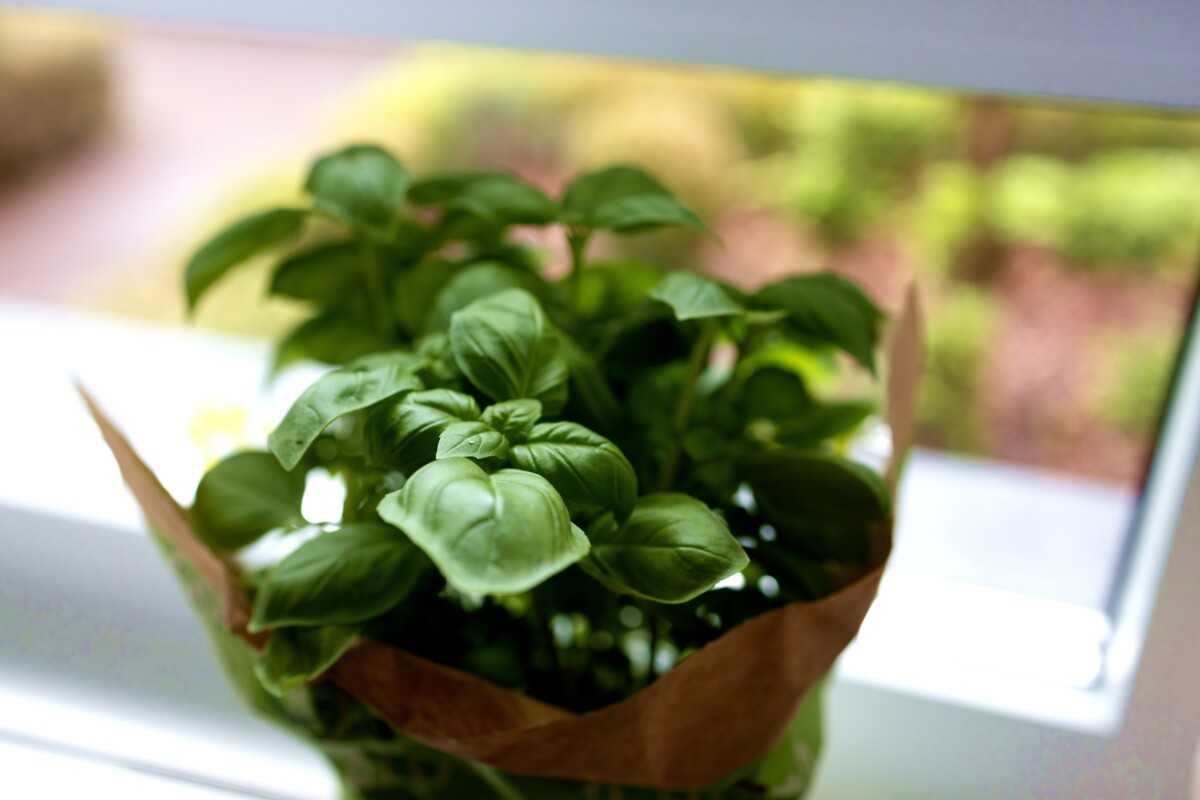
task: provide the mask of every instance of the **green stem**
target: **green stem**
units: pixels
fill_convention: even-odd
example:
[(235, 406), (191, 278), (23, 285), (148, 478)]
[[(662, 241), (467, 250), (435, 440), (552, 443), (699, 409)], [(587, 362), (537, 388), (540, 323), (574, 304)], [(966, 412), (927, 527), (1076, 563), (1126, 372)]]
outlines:
[(585, 264), (585, 252), (590, 236), (590, 231), (578, 230), (573, 230), (568, 233), (568, 240), (571, 256), (571, 270), (568, 277), (568, 289), (570, 304), (573, 308), (577, 306), (582, 272)]
[(467, 762), (480, 778), (490, 786), (502, 800), (525, 800), (525, 796), (508, 780), (498, 771), (490, 766), (474, 762)]
[(681, 447), (680, 441), (687, 428), (695, 398), (698, 380), (709, 359), (710, 352), (718, 330), (718, 321), (709, 319), (693, 345), (689, 359), (688, 370), (675, 411), (673, 422), (674, 437), (664, 453), (659, 476), (659, 491), (669, 490), (675, 477), (679, 462)]
[(385, 281), (377, 245), (364, 238), (359, 243), (361, 261), (363, 265), (366, 294), (373, 321), (377, 332), (385, 342), (392, 338), (392, 317), (389, 300), (390, 296)]

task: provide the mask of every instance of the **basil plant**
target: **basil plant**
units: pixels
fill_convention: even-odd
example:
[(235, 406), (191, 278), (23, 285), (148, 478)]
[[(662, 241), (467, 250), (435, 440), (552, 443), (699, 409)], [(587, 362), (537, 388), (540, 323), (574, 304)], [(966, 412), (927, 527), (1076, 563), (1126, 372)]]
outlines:
[[(457, 172), (414, 180), (399, 161), (378, 146), (353, 146), (318, 159), (307, 178), (305, 204), (268, 210), (240, 220), (203, 245), (186, 267), (186, 292), (192, 308), (230, 269), (280, 250), (270, 293), (305, 304), (312, 314), (277, 346), (277, 364), (311, 359), (334, 367), (302, 393), (269, 437), (269, 452), (239, 452), (212, 466), (199, 485), (191, 514), (207, 545), (232, 557), (263, 537), (301, 543), (268, 567), (245, 573), (253, 601), (252, 631), (274, 631), (255, 668), (261, 683), (276, 694), (314, 680), (359, 636), (373, 638), (579, 712), (624, 699), (732, 626), (781, 604), (824, 597), (865, 568), (873, 535), (890, 515), (888, 492), (876, 473), (845, 456), (849, 439), (874, 409), (872, 395), (828, 400), (830, 384), (870, 387), (881, 314), (858, 287), (830, 273), (793, 276), (750, 292), (695, 273), (661, 271), (646, 263), (592, 261), (595, 239), (677, 227), (712, 235), (698, 217), (646, 172), (624, 165), (578, 175), (557, 199), (503, 171)], [(313, 525), (301, 513), (307, 477), (316, 470), (335, 476), (347, 489), (340, 522)], [(571, 266), (560, 279), (546, 276), (543, 255), (512, 235), (533, 226), (562, 235)]]

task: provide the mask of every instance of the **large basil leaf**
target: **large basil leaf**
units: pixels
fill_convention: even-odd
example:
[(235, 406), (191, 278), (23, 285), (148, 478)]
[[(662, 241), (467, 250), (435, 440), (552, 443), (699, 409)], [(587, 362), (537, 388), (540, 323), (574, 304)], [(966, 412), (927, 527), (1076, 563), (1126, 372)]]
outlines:
[(364, 438), (368, 461), (374, 465), (388, 467), (410, 474), (435, 459), (441, 434), (450, 425), (458, 422), (479, 420), (480, 412), (477, 402), (467, 395), (444, 388), (410, 393), (397, 403), (383, 405), (369, 416), (365, 425)]
[(604, 583), (615, 590), (663, 603), (681, 603), (694, 598), (725, 578), (743, 570), (749, 564), (749, 559), (723, 520), (699, 500), (681, 493), (655, 493), (640, 497), (631, 516), (620, 526), (609, 517), (603, 517), (588, 530), (593, 550), (583, 566)]
[(466, 457), (479, 459), (492, 458), (502, 458), (508, 453), (509, 443), (505, 436), (483, 421), (466, 421), (449, 424), (440, 434), (436, 456), (439, 459), (453, 457)]
[(650, 298), (665, 303), (671, 307), (677, 319), (682, 320), (735, 316), (741, 314), (744, 309), (718, 281), (688, 271), (678, 271), (667, 274), (649, 293)]
[(273, 632), (265, 648), (255, 659), (254, 671), (261, 684), (271, 693), (281, 697), (291, 689), (318, 678), (341, 658), (359, 633), (361, 625), (345, 626), (325, 626), (306, 628), (282, 628)]
[(309, 386), (293, 404), (280, 424), (268, 437), (268, 446), (286, 469), (292, 469), (324, 429), (336, 419), (346, 414), (364, 409), (398, 394), (423, 388), (420, 380), (411, 374), (411, 362), (398, 358), (392, 363), (375, 361), (362, 368), (349, 368), (330, 372)]
[(297, 233), (307, 217), (307, 211), (295, 209), (275, 209), (244, 217), (223, 230), (204, 244), (191, 258), (185, 270), (185, 285), (189, 309), (194, 309), (202, 295), (232, 268), (265, 250), (279, 244)]
[(534, 425), (542, 415), (542, 404), (536, 400), (525, 398), (521, 399), (501, 401), (490, 406), (483, 411), (482, 420), (493, 428), (503, 433), (510, 442), (521, 442), (527, 439)]
[(465, 458), (450, 458), (433, 462), (416, 472), (400, 490), (385, 497), (377, 509), (380, 516), (405, 532), (434, 561), (448, 581), (464, 591), (479, 594), (514, 594), (526, 591), (588, 554), (588, 539), (571, 522), (567, 508), (551, 484), (539, 475), (515, 469), (504, 469), (488, 475), (476, 462)]
[(363, 277), (358, 244), (351, 242), (337, 242), (302, 251), (283, 261), (275, 271), (270, 289), (271, 294), (320, 303), (328, 306), (354, 293), (364, 291)]
[(269, 452), (243, 452), (229, 456), (207, 471), (198, 485), (191, 513), (199, 536), (211, 548), (218, 551), (237, 550), (251, 543), (270, 530), (303, 524), (301, 507), (305, 486), (305, 475), (286, 471)]
[(748, 483), (763, 516), (787, 542), (798, 550), (814, 557), (858, 563), (865, 563), (873, 536), (887, 524), (891, 514), (889, 493), (882, 479), (867, 467), (840, 457), (819, 453), (780, 449), (745, 458), (739, 466), (744, 480)]
[(787, 326), (805, 340), (832, 345), (845, 351), (871, 371), (875, 370), (874, 349), (883, 315), (865, 294), (853, 283), (829, 272), (789, 277), (761, 289), (753, 299), (754, 305), (761, 309), (787, 311)]
[(607, 439), (574, 422), (552, 422), (535, 425), (527, 441), (513, 446), (508, 454), (512, 465), (547, 478), (573, 510), (612, 510), (619, 519), (625, 519), (632, 512), (637, 496), (637, 478), (631, 465), (619, 448)]
[(680, 225), (704, 231), (708, 229), (697, 215), (681, 203), (660, 183), (642, 170), (626, 166), (617, 166), (581, 175), (571, 182), (566, 189), (561, 204), (561, 219), (565, 224), (597, 230), (610, 230), (618, 232), (633, 232), (671, 225)]
[(429, 564), (425, 555), (394, 527), (378, 523), (355, 523), (321, 534), (304, 544), (265, 573), (259, 585), (249, 629), (254, 632), (280, 627), (359, 623), (370, 619), (396, 606), (410, 593)]
[(380, 147), (369, 145), (354, 145), (321, 158), (312, 167), (305, 185), (306, 190), (313, 195), (315, 208), (357, 226), (387, 232), (393, 227), (398, 210), (404, 202), (409, 180), (408, 171), (393, 156)]
[(569, 375), (568, 366), (559, 353), (559, 343), (542, 308), (532, 295), (520, 289), (509, 289), (490, 298), (476, 301), (453, 315), (450, 327), (450, 340), (456, 362), (470, 381), (483, 392), (495, 400), (530, 398), (540, 400), (547, 414), (556, 414), (565, 405)]

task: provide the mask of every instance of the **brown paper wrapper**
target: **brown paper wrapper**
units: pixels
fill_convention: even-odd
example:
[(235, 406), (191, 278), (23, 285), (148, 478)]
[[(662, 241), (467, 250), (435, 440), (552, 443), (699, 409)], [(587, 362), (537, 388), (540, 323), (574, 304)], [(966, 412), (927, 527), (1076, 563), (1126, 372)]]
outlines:
[[(361, 641), (327, 672), (325, 677), (380, 714), (401, 733), (438, 750), (515, 774), (680, 791), (700, 790), (772, 751), (806, 696), (856, 634), (876, 594), (890, 542), (890, 529), (872, 571), (818, 602), (789, 604), (739, 625), (688, 658), (645, 689), (621, 702), (580, 716), (378, 642)], [(207, 549), (197, 537), (185, 513), (85, 391), (79, 387), (147, 520), (185, 556), (219, 598), (225, 625), (258, 649), (264, 640), (246, 633), (250, 605), (233, 566)], [(913, 440), (917, 380), (921, 369), (920, 327), (915, 290), (910, 289), (904, 308), (893, 325), (887, 363), (887, 420), (893, 433), (893, 457), (886, 473), (890, 487), (897, 483), (900, 459)]]

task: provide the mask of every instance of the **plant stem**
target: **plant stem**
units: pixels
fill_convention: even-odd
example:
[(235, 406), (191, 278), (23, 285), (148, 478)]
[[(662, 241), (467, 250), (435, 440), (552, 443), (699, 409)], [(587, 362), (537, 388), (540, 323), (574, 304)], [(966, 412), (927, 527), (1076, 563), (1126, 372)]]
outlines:
[(578, 298), (582, 273), (585, 261), (585, 252), (590, 236), (590, 231), (580, 230), (572, 230), (567, 233), (571, 256), (571, 270), (568, 277), (568, 289), (570, 305), (573, 309), (578, 303)]
[(373, 321), (377, 332), (385, 342), (392, 338), (392, 317), (389, 300), (390, 296), (385, 282), (379, 255), (378, 246), (364, 237), (359, 242), (361, 261), (363, 265), (366, 294)]
[(680, 439), (686, 431), (695, 397), (698, 379), (707, 363), (718, 328), (717, 320), (709, 320), (694, 343), (689, 358), (688, 368), (673, 418), (674, 437), (664, 454), (659, 477), (659, 491), (667, 491), (674, 480), (678, 466), (681, 448)]
[(480, 778), (490, 786), (502, 800), (525, 800), (525, 796), (508, 780), (498, 771), (490, 766), (475, 762), (468, 762), (473, 770), (478, 774)]

